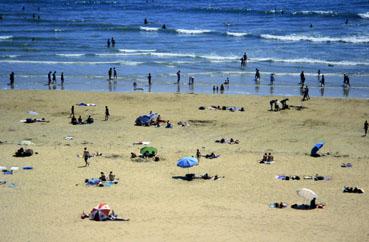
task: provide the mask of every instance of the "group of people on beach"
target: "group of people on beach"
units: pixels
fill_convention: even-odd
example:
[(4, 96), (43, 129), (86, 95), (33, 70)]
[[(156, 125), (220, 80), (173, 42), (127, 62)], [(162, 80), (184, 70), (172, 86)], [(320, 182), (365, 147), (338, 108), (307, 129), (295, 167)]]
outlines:
[[(57, 82), (56, 77), (56, 71), (52, 72), (53, 71), (49, 71), (48, 76), (48, 85), (50, 86), (52, 84), (56, 85)], [(61, 85), (65, 84), (64, 83), (64, 74), (62, 71), (60, 77)]]

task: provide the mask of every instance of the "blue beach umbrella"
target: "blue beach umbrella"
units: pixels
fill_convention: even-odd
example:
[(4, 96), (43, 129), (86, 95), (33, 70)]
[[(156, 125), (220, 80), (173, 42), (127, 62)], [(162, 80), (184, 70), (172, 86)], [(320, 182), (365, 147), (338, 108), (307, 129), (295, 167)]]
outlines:
[(177, 166), (181, 167), (182, 168), (188, 168), (198, 165), (199, 163), (197, 159), (193, 157), (182, 157), (184, 158), (180, 158), (177, 162)]
[(324, 142), (319, 142), (321, 143), (316, 143), (312, 149), (311, 152), (311, 156), (317, 156), (317, 152), (324, 146)]

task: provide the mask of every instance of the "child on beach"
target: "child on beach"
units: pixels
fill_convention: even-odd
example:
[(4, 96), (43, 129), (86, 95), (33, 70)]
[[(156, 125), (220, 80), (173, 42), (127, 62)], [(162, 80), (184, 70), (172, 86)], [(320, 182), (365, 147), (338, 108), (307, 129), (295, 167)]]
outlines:
[(85, 147), (83, 152), (83, 156), (85, 163), (85, 167), (89, 166), (89, 164), (88, 160), (91, 156), (88, 150), (87, 151), (87, 147)]

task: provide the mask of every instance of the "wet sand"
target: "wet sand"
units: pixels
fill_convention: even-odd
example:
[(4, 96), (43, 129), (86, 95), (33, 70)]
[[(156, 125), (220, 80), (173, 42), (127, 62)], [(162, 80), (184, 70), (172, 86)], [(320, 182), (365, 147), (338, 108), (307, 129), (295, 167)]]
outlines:
[[(369, 156), (369, 137), (362, 137), (364, 120), (369, 119), (368, 100), (333, 99), (315, 98), (302, 104), (306, 107), (301, 110), (291, 109), (278, 112), (268, 111), (270, 97), (214, 95), (119, 93), (90, 93), (59, 91), (0, 91), (1, 128), (0, 166), (33, 166), (35, 170), (27, 171), (19, 170), (13, 175), (0, 174), (0, 178), (17, 185), (13, 188), (0, 184), (1, 227), (2, 241), (95, 241), (99, 240), (120, 241), (351, 241), (369, 241), (368, 225), (368, 194), (342, 194), (343, 185), (359, 186), (367, 191)], [(180, 157), (195, 154), (198, 147), (203, 155), (212, 152), (220, 154), (220, 158), (210, 160), (202, 158), (199, 166), (189, 169), (193, 173), (226, 176), (218, 180), (195, 180), (190, 182), (171, 178), (186, 174), (188, 170), (177, 167), (176, 162)], [(326, 203), (326, 208), (307, 211), (295, 210), (289, 207), (284, 209), (272, 209), (267, 206), (270, 202), (304, 203), (303, 199), (296, 195), (296, 190), (304, 187), (312, 189), (319, 195), (318, 201)], [(97, 222), (80, 219), (81, 211), (89, 212), (100, 200), (108, 203), (119, 216), (131, 218), (129, 222)], [(132, 143), (143, 140), (148, 141), (159, 150), (160, 162), (134, 162), (130, 160), (130, 152), (138, 152), (141, 147)], [(173, 129), (134, 126), (135, 117), (150, 111), (159, 112), (162, 118), (170, 120), (174, 125)], [(84, 186), (84, 178), (98, 177), (101, 171), (108, 173), (112, 170), (120, 179), (119, 184), (105, 188)], [(96, 107), (75, 107), (75, 113), (86, 119), (89, 114), (95, 119), (95, 124), (76, 126), (70, 124), (69, 113), (71, 105), (81, 102), (96, 103)], [(333, 177), (330, 181), (282, 181), (275, 179), (275, 175), (312, 175), (317, 174)], [(11, 155), (19, 148), (18, 141), (29, 139), (35, 144), (29, 147), (40, 154), (27, 158), (16, 158)], [(234, 112), (215, 110), (198, 110), (199, 106), (221, 105), (245, 107), (246, 112)], [(101, 152), (103, 156), (90, 159), (91, 165), (85, 169), (83, 159), (76, 156), (81, 154), (85, 146), (91, 152)], [(313, 158), (308, 155), (313, 145), (322, 140), (327, 142), (320, 152), (330, 154), (319, 158)], [(271, 165), (262, 165), (257, 162), (267, 150), (274, 155), (275, 163)], [(24, 124), (18, 121), (29, 117), (49, 119), (49, 123)], [(239, 139), (239, 145), (218, 144), (214, 141), (223, 137)], [(109, 106), (111, 117), (109, 121), (103, 121), (105, 105)], [(299, 97), (290, 97), (289, 105), (300, 106), (301, 102)], [(175, 124), (180, 120), (189, 122), (191, 126), (181, 127)], [(340, 168), (343, 162), (353, 164), (353, 168)], [(40, 113), (35, 117), (26, 113), (31, 110)], [(67, 141), (64, 136), (73, 136), (73, 140)]]

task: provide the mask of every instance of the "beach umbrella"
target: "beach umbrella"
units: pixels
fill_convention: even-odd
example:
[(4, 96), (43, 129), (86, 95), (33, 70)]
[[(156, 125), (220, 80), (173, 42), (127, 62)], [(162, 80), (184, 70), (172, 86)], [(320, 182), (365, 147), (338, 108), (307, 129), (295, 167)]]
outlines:
[(311, 190), (306, 188), (301, 188), (303, 189), (300, 189), (296, 191), (298, 195), (299, 196), (307, 200), (312, 200), (313, 198), (317, 198), (318, 196), (315, 192)]
[(109, 214), (111, 210), (109, 206), (109, 205), (106, 204), (101, 202), (97, 206), (93, 208), (90, 214), (90, 219), (92, 220), (99, 221), (103, 221), (108, 219)]
[(193, 157), (182, 157), (184, 158), (180, 158), (177, 162), (177, 166), (181, 167), (182, 168), (189, 168), (195, 166), (199, 164), (197, 159)]
[(153, 147), (147, 146), (142, 148), (141, 148), (140, 152), (143, 156), (146, 152), (146, 154), (154, 155), (153, 156), (157, 154), (157, 149)]
[(318, 151), (324, 146), (324, 142), (319, 142), (321, 143), (316, 143), (313, 147), (311, 151), (311, 156), (316, 156)]

